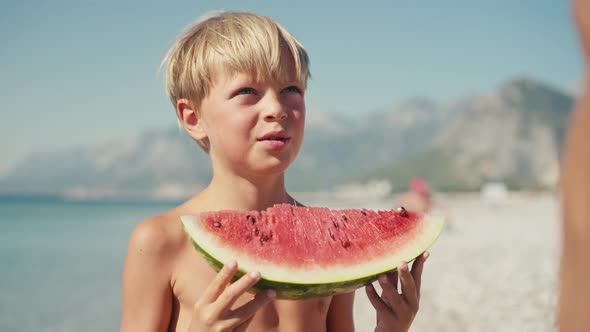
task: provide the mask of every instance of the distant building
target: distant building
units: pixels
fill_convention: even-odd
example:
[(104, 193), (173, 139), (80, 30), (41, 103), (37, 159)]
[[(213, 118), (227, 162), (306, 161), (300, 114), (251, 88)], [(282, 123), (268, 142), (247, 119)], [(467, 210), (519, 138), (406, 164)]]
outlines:
[(482, 200), (495, 202), (496, 201), (501, 201), (506, 199), (508, 195), (508, 188), (506, 184), (502, 182), (488, 182), (483, 184), (480, 191), (480, 196)]

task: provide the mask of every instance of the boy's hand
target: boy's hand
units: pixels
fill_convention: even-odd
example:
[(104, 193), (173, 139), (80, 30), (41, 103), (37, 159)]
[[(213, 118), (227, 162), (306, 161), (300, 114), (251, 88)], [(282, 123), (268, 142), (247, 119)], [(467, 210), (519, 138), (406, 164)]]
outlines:
[[(380, 276), (378, 280), (383, 291), (380, 297), (371, 283), (365, 287), (367, 295), (377, 314), (377, 325), (375, 329), (376, 332), (386, 331), (403, 332), (408, 331), (418, 310), (419, 305), (421, 278), (424, 263), (430, 254), (426, 251), (413, 262), (411, 273), (406, 262), (402, 262), (396, 271)], [(401, 282), (401, 295), (398, 291), (398, 275)]]
[(222, 268), (197, 302), (194, 307), (194, 312), (189, 331), (193, 332), (212, 331), (245, 331), (257, 310), (270, 301), (274, 296), (274, 291), (269, 290), (256, 294), (252, 300), (237, 308), (231, 309), (236, 300), (249, 289), (257, 283), (261, 275), (257, 272), (251, 272), (246, 274), (232, 284), (229, 283), (237, 271), (237, 262), (231, 261)]

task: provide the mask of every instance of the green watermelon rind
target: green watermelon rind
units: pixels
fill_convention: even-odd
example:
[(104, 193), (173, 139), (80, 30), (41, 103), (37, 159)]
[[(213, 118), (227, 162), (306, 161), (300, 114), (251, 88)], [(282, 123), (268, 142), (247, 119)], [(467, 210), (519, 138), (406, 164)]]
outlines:
[[(415, 254), (392, 263), (388, 268), (380, 270), (376, 273), (370, 273), (364, 277), (347, 280), (334, 280), (334, 282), (310, 283), (297, 283), (280, 281), (267, 279), (263, 276), (251, 290), (251, 292), (256, 293), (263, 290), (271, 289), (276, 292), (276, 298), (292, 300), (312, 298), (330, 296), (348, 293), (375, 281), (381, 274), (397, 269), (397, 263), (402, 260), (409, 263), (415, 259), (432, 246), (441, 234), (444, 224), (444, 218), (425, 215), (426, 223), (433, 223), (431, 231), (437, 233), (428, 242), (416, 247)], [(183, 219), (186, 217), (192, 218), (192, 216), (183, 216), (181, 219), (184, 230), (194, 247), (203, 257), (213, 269), (218, 272), (223, 267), (224, 263), (217, 259), (211, 254), (204, 249), (195, 241), (186, 224), (191, 219)], [(248, 272), (239, 268), (233, 279), (235, 281)]]

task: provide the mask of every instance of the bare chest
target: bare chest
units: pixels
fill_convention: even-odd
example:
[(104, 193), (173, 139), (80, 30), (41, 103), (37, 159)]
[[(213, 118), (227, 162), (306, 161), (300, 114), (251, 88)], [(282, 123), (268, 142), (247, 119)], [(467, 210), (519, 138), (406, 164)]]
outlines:
[[(275, 300), (261, 308), (256, 314), (249, 327), (248, 331), (279, 331), (283, 332), (298, 331), (325, 331), (327, 314), (331, 301), (331, 297), (294, 301), (284, 300)], [(172, 330), (185, 331), (190, 323), (194, 304), (202, 295), (205, 290), (216, 275), (214, 271), (200, 255), (191, 247), (187, 245), (187, 250), (184, 250), (176, 266), (175, 279), (173, 287), (174, 297), (174, 307), (172, 321)], [(253, 294), (246, 293), (238, 299), (232, 309), (242, 306), (253, 298)]]

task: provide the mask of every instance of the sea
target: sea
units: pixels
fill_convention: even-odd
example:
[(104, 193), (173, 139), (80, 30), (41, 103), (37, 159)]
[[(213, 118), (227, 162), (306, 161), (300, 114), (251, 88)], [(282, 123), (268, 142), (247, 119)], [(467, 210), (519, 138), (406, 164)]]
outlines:
[(159, 214), (175, 206), (178, 202), (80, 202), (41, 198), (0, 198), (0, 332), (18, 331), (28, 332), (55, 331), (63, 332), (78, 331), (93, 332), (118, 331), (121, 313), (121, 280), (128, 239), (135, 226), (145, 218)]
[[(122, 275), (129, 237), (136, 225), (146, 218), (160, 214), (178, 205), (181, 202), (125, 201), (70, 201), (53, 197), (0, 197), (0, 332), (80, 332), (97, 332), (118, 331), (121, 317)], [(391, 200), (376, 200), (370, 196), (356, 197), (337, 197), (323, 193), (299, 193), (295, 197), (306, 206), (324, 206), (332, 208), (354, 208), (367, 207), (377, 209), (390, 209)]]

